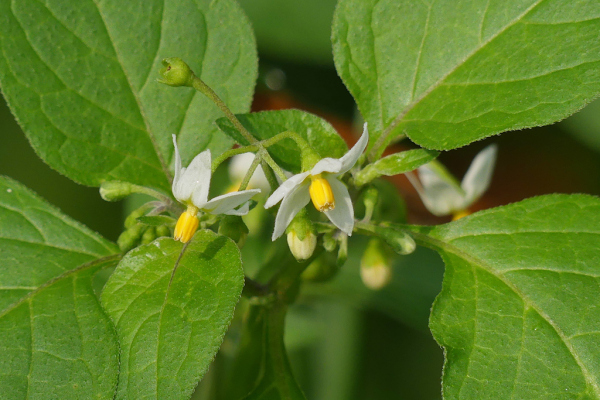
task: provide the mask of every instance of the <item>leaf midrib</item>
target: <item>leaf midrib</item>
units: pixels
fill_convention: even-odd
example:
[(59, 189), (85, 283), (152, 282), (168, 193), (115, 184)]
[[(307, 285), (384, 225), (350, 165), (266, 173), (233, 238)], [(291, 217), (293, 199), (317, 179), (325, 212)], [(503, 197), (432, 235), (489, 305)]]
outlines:
[[(519, 22), (545, 0), (537, 0), (522, 13), (493, 35), (489, 37), (486, 41), (481, 44), (468, 54), (425, 91), (415, 100), (410, 102), (404, 109), (383, 132), (381, 136), (381, 140), (378, 139), (378, 142), (385, 143), (387, 138), (400, 124), (408, 113), (432, 92), (442, 84), (447, 78), (476, 54), (483, 49), (490, 43), (507, 30)], [(422, 47), (419, 51), (419, 58), (422, 51)]]
[(497, 272), (483, 260), (469, 254), (452, 244), (425, 234), (412, 231), (409, 233), (419, 242), (423, 245), (437, 251), (442, 250), (445, 252), (451, 253), (469, 263), (492, 275), (508, 287), (517, 296), (522, 300), (525, 305), (533, 310), (550, 325), (569, 352), (577, 364), (581, 371), (588, 386), (592, 388), (597, 398), (600, 398), (600, 388), (594, 377), (580, 359), (579, 355), (568, 340), (567, 336), (548, 315), (539, 308), (537, 304), (528, 297), (502, 274)]

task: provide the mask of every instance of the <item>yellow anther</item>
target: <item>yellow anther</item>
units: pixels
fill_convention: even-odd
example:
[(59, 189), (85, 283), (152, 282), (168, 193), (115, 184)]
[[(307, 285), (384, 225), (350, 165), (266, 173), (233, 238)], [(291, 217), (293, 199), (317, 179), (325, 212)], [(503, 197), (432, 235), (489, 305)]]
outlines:
[(471, 214), (471, 212), (467, 210), (462, 210), (453, 213), (453, 216), (452, 220), (455, 221), (462, 218), (467, 216)]
[(310, 196), (315, 207), (315, 208), (321, 212), (332, 210), (335, 208), (335, 201), (333, 193), (329, 182), (320, 175), (310, 177), (312, 181), (309, 190)]
[(199, 221), (197, 217), (198, 209), (194, 206), (188, 206), (187, 210), (181, 214), (177, 222), (174, 233), (174, 239), (186, 243), (191, 240), (191, 239), (197, 230), (199, 225)]

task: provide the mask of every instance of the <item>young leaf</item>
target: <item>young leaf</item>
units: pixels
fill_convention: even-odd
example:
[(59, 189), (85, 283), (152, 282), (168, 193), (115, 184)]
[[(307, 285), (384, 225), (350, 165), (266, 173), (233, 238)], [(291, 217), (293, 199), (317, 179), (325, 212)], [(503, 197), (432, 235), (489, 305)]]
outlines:
[(387, 142), (403, 132), (421, 146), (436, 149), (452, 149), (500, 132), (547, 124), (563, 119), (579, 109), (600, 94), (600, 2), (592, 0), (512, 0), (492, 2), (488, 0), (454, 1), (340, 0), (335, 15), (332, 36), (336, 69), (355, 98), (372, 134), (372, 145), (380, 137)]
[[(346, 144), (329, 123), (317, 116), (300, 110), (291, 109), (289, 110), (267, 111), (240, 115), (236, 115), (244, 127), (258, 139), (262, 140), (270, 138), (279, 133), (290, 131), (294, 132), (301, 136), (323, 157), (329, 157), (338, 158), (344, 155), (348, 150)], [(284, 139), (269, 148), (269, 151), (276, 162), (289, 172), (299, 173), (301, 166), (300, 150), (292, 139)], [(226, 118), (220, 118), (216, 123), (222, 131), (242, 145), (249, 144)]]
[(5, 2), (0, 3), (0, 84), (8, 102), (37, 153), (53, 168), (80, 183), (96, 186), (106, 180), (118, 180), (168, 189), (169, 168), (173, 151), (171, 134), (177, 134), (185, 165), (202, 149), (209, 148), (218, 153), (230, 146), (231, 142), (212, 123), (221, 113), (214, 104), (190, 88), (180, 89), (169, 88), (156, 82), (161, 58), (175, 56), (186, 59), (197, 74), (209, 84), (236, 113), (248, 111), (258, 68), (254, 40), (248, 21), (233, 0), (185, 2), (165, 2), (157, 0), (124, 3), (116, 0), (77, 0), (39, 2), (27, 0), (15, 3)]
[(240, 296), (244, 279), (239, 251), (233, 241), (209, 231), (199, 231), (181, 256), (183, 244), (167, 238), (159, 239), (151, 244), (138, 247), (125, 256), (105, 286), (101, 299), (104, 307), (116, 326), (121, 350), (119, 384), (116, 399), (142, 398), (167, 400), (174, 399), (189, 399), (199, 380), (206, 372), (219, 347), (233, 315), (234, 308)]
[(85, 264), (39, 286), (0, 313), (0, 369), (0, 392), (5, 399), (80, 399), (87, 398), (108, 399), (113, 397), (117, 386), (118, 374), (118, 345), (112, 324), (102, 309), (94, 292), (92, 283), (94, 276), (99, 270), (115, 265), (119, 256), (109, 256)]
[(116, 246), (60, 212), (19, 183), (9, 178), (0, 176), (0, 253), (2, 260), (0, 264), (0, 311), (12, 304), (21, 300), (32, 291), (51, 280), (85, 263), (104, 256), (119, 253)]
[(439, 153), (435, 151), (420, 149), (415, 149), (396, 153), (383, 158), (369, 165), (356, 174), (354, 178), (356, 185), (360, 186), (365, 184), (382, 175), (389, 176), (397, 175), (411, 171), (437, 158)]
[(431, 314), (430, 327), (435, 338), (446, 350), (446, 360), (443, 377), (444, 399), (470, 399), (491, 398), (539, 399), (562, 398), (567, 399), (600, 398), (600, 334), (600, 277), (597, 252), (600, 247), (600, 198), (583, 195), (548, 195), (481, 212), (445, 225), (423, 229), (424, 234), (415, 234), (416, 240), (439, 251), (447, 264), (442, 291), (436, 300)]

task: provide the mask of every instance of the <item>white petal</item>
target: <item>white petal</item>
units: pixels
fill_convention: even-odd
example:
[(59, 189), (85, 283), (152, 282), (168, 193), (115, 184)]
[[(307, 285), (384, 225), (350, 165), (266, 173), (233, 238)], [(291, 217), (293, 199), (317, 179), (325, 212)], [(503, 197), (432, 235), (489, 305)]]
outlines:
[(200, 208), (212, 214), (221, 214), (230, 212), (240, 205), (246, 202), (255, 195), (260, 192), (260, 189), (255, 189), (251, 190), (247, 190), (228, 193), (214, 198), (205, 204)]
[(364, 151), (368, 143), (369, 136), (367, 127), (367, 123), (365, 123), (363, 132), (361, 136), (355, 145), (340, 159), (342, 166), (339, 172), (341, 174), (345, 173), (353, 167), (356, 163), (358, 159)]
[(178, 200), (183, 202), (191, 199), (193, 203), (206, 203), (211, 175), (211, 158), (210, 151), (206, 150), (195, 157), (187, 168), (182, 169), (177, 185), (173, 192), (175, 196)]
[(304, 183), (293, 188), (284, 198), (276, 216), (272, 240), (274, 240), (281, 236), (285, 231), (287, 227), (297, 213), (309, 202), (310, 198), (308, 187), (309, 183)]
[(331, 187), (335, 202), (335, 208), (329, 211), (325, 211), (326, 215), (334, 225), (349, 236), (351, 236), (354, 224), (354, 214), (352, 202), (348, 190), (344, 184), (336, 178), (332, 176), (326, 177)]
[(248, 214), (249, 210), (249, 202), (244, 203), (239, 209), (233, 209), (227, 212), (224, 212), (224, 214), (229, 215), (233, 215), (242, 216)]
[(300, 185), (309, 174), (309, 172), (306, 172), (294, 175), (282, 183), (271, 195), (267, 200), (264, 207), (267, 209), (273, 206), (283, 199), (283, 198), (297, 186)]
[(484, 149), (475, 157), (463, 179), (461, 185), (466, 194), (467, 207), (480, 197), (489, 187), (495, 164), (497, 153), (497, 146), (494, 144), (488, 146)]
[(311, 175), (317, 175), (323, 172), (328, 172), (338, 174), (342, 167), (342, 163), (340, 159), (328, 158), (324, 158), (317, 162), (313, 167), (310, 172)]
[(178, 198), (177, 194), (175, 193), (176, 191), (181, 174), (182, 170), (181, 160), (176, 140), (176, 136), (174, 133), (172, 136), (174, 147), (174, 153), (175, 160), (174, 164), (175, 169), (175, 173), (172, 185), (172, 190), (175, 197)]
[(421, 185), (416, 184), (412, 179), (411, 181), (417, 190), (426, 208), (433, 214), (439, 216), (450, 215), (453, 211), (464, 210), (466, 202), (465, 197), (452, 185), (437, 174), (435, 170), (426, 165), (418, 168)]

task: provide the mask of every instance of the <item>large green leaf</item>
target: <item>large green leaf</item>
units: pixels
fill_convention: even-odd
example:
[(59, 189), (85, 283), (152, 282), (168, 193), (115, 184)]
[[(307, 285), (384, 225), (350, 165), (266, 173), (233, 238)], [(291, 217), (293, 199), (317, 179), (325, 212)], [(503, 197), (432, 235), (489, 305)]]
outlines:
[(444, 398), (449, 399), (600, 399), (600, 198), (583, 195), (547, 195), (507, 206), (481, 212), (449, 224), (423, 229), (416, 240), (439, 251), (447, 265), (442, 290), (433, 307), (430, 324), (434, 337), (446, 350), (446, 360), (443, 378)]
[(381, 0), (340, 0), (335, 14), (333, 32), (334, 58), (338, 72), (356, 100), (375, 140), (382, 135), (390, 139), (404, 132), (421, 146), (437, 149), (452, 149), (500, 132), (547, 124), (563, 119), (596, 97), (600, 90), (600, 3), (596, 0), (443, 0), (439, 1)]
[[(332, 157), (337, 158), (343, 156), (348, 150), (346, 144), (329, 123), (318, 116), (299, 110), (291, 109), (289, 110), (267, 111), (247, 114), (237, 115), (243, 126), (258, 139), (264, 140), (286, 131), (293, 131), (305, 139), (321, 157)], [(300, 150), (292, 139), (284, 139), (271, 147), (269, 151), (277, 163), (287, 170), (296, 173), (300, 172), (301, 164)], [(229, 136), (241, 144), (248, 145), (248, 141), (236, 130), (231, 122), (225, 118), (220, 118), (217, 122), (218, 126)]]
[(105, 180), (120, 180), (167, 189), (173, 150), (170, 134), (177, 134), (184, 164), (205, 147), (220, 153), (232, 143), (212, 123), (220, 114), (216, 106), (193, 89), (174, 89), (156, 83), (161, 57), (180, 56), (238, 113), (249, 109), (257, 68), (254, 40), (250, 26), (238, 5), (232, 0), (210, 0), (166, 2), (161, 0), (126, 2), (114, 0), (50, 1), (20, 0), (0, 2), (0, 84), (7, 100), (37, 153), (52, 167), (76, 181), (88, 185), (97, 185)]
[(116, 246), (64, 215), (17, 182), (5, 177), (0, 177), (0, 369), (0, 397), (8, 399), (56, 399), (111, 398), (116, 388), (118, 368), (118, 348), (113, 328), (108, 318), (103, 312), (93, 290), (93, 279), (97, 271), (116, 264), (118, 256), (109, 256), (118, 252)]
[(121, 365), (117, 399), (189, 399), (200, 378), (204, 375), (217, 351), (233, 315), (233, 311), (241, 293), (244, 278), (239, 251), (234, 241), (209, 231), (199, 231), (180, 258), (183, 245), (167, 237), (133, 250), (125, 256), (105, 286), (102, 296), (102, 304), (116, 326), (121, 350)]
[(22, 299), (32, 291), (56, 277), (85, 263), (104, 256), (118, 253), (116, 246), (63, 214), (16, 181), (5, 177), (0, 178), (0, 311)]
[(17, 301), (0, 313), (0, 391), (2, 399), (108, 399), (113, 397), (117, 386), (118, 374), (118, 345), (114, 329), (109, 319), (103, 311), (93, 289), (93, 277), (101, 269), (113, 266), (118, 260), (118, 256), (109, 256), (83, 265), (47, 282)]

